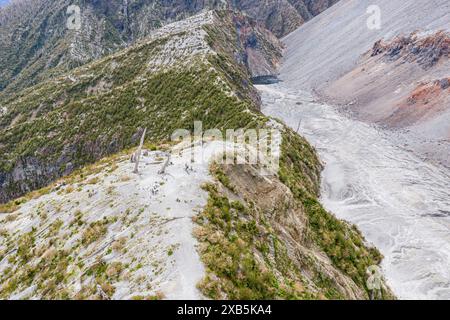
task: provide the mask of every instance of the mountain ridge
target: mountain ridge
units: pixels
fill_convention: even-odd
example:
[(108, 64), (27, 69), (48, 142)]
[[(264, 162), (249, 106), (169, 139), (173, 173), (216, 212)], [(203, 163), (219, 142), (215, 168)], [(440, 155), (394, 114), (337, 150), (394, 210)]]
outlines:
[[(251, 82), (252, 73), (248, 61), (260, 67), (274, 68), (281, 55), (282, 48), (276, 39), (254, 25), (245, 23), (245, 17), (237, 18), (229, 12), (207, 12), (164, 27), (153, 36), (131, 47), (76, 69), (64, 75), (18, 92), (2, 103), (0, 147), (2, 155), (0, 159), (0, 198), (3, 202), (37, 188), (56, 178), (69, 173), (81, 165), (117, 151), (136, 142), (142, 129), (148, 127), (148, 140), (168, 139), (173, 130), (183, 127), (190, 128), (194, 120), (203, 120), (206, 125), (221, 127), (227, 123), (245, 127), (257, 120), (257, 113), (240, 116), (238, 110), (258, 109), (259, 97)], [(247, 49), (245, 44), (249, 36), (256, 45)], [(245, 27), (245, 32), (235, 26)], [(224, 47), (223, 43), (231, 44)]]

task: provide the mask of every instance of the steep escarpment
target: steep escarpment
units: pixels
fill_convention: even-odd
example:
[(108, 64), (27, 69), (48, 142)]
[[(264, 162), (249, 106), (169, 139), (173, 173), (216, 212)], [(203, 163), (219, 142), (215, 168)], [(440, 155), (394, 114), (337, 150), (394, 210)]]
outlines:
[(270, 30), (279, 37), (283, 37), (296, 29), (304, 23), (327, 9), (339, 1), (340, 0), (271, 0), (267, 1), (249, 0), (241, 0), (237, 1), (229, 1), (231, 8), (244, 12), (253, 17), (263, 24), (266, 28)]
[[(377, 249), (367, 247), (362, 236), (357, 229), (338, 219), (324, 209), (317, 200), (321, 167), (314, 150), (307, 142), (288, 129), (284, 129), (280, 170), (278, 176), (263, 176), (258, 166), (238, 165), (221, 165), (213, 164), (211, 169), (215, 181), (206, 185), (205, 189), (209, 194), (208, 202), (203, 212), (196, 217), (197, 228), (195, 234), (200, 244), (200, 256), (206, 268), (206, 276), (198, 286), (205, 296), (215, 299), (367, 299), (366, 271), (369, 266), (378, 264), (382, 258)], [(385, 287), (382, 298), (392, 298), (391, 292)]]
[(215, 51), (224, 52), (231, 56), (234, 56), (237, 61), (245, 66), (251, 78), (255, 79), (267, 77), (275, 77), (277, 76), (282, 56), (283, 45), (271, 32), (263, 28), (254, 21), (240, 14), (226, 15), (228, 14), (222, 14), (224, 25), (229, 32), (225, 32), (217, 28), (211, 28), (207, 27), (209, 44)]
[[(364, 118), (382, 123), (388, 123), (393, 127), (401, 127), (400, 122), (397, 126), (391, 118), (398, 111), (397, 109), (407, 101), (408, 105), (415, 106), (419, 109), (429, 109), (432, 105), (431, 100), (417, 97), (427, 83), (434, 83), (437, 90), (434, 98), (439, 99), (438, 91), (446, 91), (446, 80), (448, 76), (450, 37), (448, 32), (439, 31), (434, 33), (424, 34), (415, 33), (405, 36), (400, 36), (387, 41), (381, 40), (375, 42), (371, 50), (364, 54), (356, 67), (352, 70), (333, 82), (324, 92), (336, 98), (341, 102), (354, 100), (352, 110)], [(415, 122), (426, 121), (418, 117)], [(410, 112), (412, 117), (414, 112)]]
[(427, 69), (431, 68), (441, 61), (441, 59), (449, 58), (450, 52), (450, 34), (444, 31), (439, 31), (434, 34), (421, 36), (420, 34), (414, 33), (408, 36), (400, 36), (393, 40), (388, 42), (381, 40), (377, 41), (372, 49), (371, 56), (383, 55), (391, 61), (402, 59), (406, 62), (415, 62), (424, 68)]
[[(174, 129), (192, 127), (194, 120), (203, 121), (204, 128), (245, 127), (258, 125), (258, 96), (251, 84), (251, 74), (247, 57), (247, 36), (265, 47), (265, 43), (271, 43), (270, 50), (262, 52), (258, 58), (261, 64), (275, 65), (280, 53), (279, 43), (264, 33), (250, 31), (251, 24), (247, 25), (246, 35), (239, 34), (233, 19), (225, 12), (220, 13), (208, 12), (162, 28), (147, 39), (130, 48), (76, 69), (71, 72), (18, 93), (2, 102), (2, 112), (0, 118), (0, 201), (3, 202), (45, 185), (56, 178), (70, 173), (76, 168), (136, 143), (144, 128), (148, 127), (147, 138), (153, 141), (167, 140)], [(226, 50), (210, 47), (214, 42), (230, 37), (230, 45)]]
[[(409, 0), (400, 2), (385, 0), (368, 1), (345, 0), (339, 2), (285, 38), (285, 42), (287, 46), (286, 57), (282, 70), (287, 70), (283, 80), (295, 83), (305, 89), (320, 88), (325, 86), (337, 78), (352, 70), (363, 54), (373, 48), (374, 44), (381, 39), (389, 41), (398, 36), (407, 36), (416, 31), (420, 33), (437, 32), (441, 30), (449, 30), (448, 21), (449, 3), (444, 0), (431, 2), (424, 0), (415, 1)], [(380, 9), (381, 17), (380, 29), (372, 28), (369, 23), (374, 16), (373, 10), (368, 13), (368, 8), (372, 5), (376, 5)]]

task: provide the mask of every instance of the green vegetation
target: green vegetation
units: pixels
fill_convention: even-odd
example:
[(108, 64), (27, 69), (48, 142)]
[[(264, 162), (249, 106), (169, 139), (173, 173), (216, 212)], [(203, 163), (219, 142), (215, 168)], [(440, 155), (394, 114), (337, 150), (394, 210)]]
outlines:
[[(209, 193), (209, 198), (206, 209), (195, 219), (199, 226), (195, 233), (202, 245), (200, 249), (202, 260), (207, 268), (207, 277), (198, 285), (202, 292), (207, 296), (213, 299), (248, 299), (252, 300), (265, 299), (288, 299), (311, 298), (312, 296), (302, 290), (303, 286), (301, 278), (283, 250), (282, 246), (280, 246), (275, 265), (271, 265), (264, 258), (263, 252), (267, 252), (264, 248), (271, 239), (276, 239), (276, 235), (267, 224), (262, 215), (254, 209), (250, 209), (240, 202), (233, 202), (219, 192), (216, 186), (208, 184), (205, 188)], [(291, 274), (296, 274), (293, 280)]]
[[(44, 244), (40, 245), (35, 245), (35, 230), (21, 236), (18, 242), (18, 247), (16, 253), (11, 254), (8, 258), (9, 264), (15, 267), (9, 267), (4, 271), (0, 277), (0, 282), (2, 285), (0, 288), (0, 298), (5, 299), (9, 297), (11, 293), (15, 292), (19, 288), (26, 288), (32, 285), (36, 286), (35, 292), (39, 294), (42, 299), (68, 299), (69, 295), (65, 287), (70, 277), (68, 271), (68, 267), (70, 259), (68, 252), (62, 249), (58, 249), (53, 246), (48, 246)], [(35, 264), (31, 260), (36, 257), (40, 257)]]
[[(195, 235), (201, 244), (200, 251), (202, 260), (207, 268), (207, 276), (198, 286), (206, 296), (215, 299), (223, 298), (232, 299), (346, 299), (350, 297), (337, 284), (338, 280), (322, 269), (326, 268), (308, 251), (317, 249), (327, 255), (334, 267), (353, 280), (363, 296), (368, 298), (366, 283), (366, 271), (369, 266), (379, 264), (382, 258), (380, 253), (374, 248), (367, 247), (361, 234), (357, 229), (338, 219), (324, 209), (318, 201), (321, 166), (314, 150), (307, 142), (289, 129), (283, 133), (282, 154), (280, 165), (279, 178), (291, 191), (296, 204), (287, 204), (277, 203), (268, 216), (256, 203), (256, 199), (242, 198), (242, 189), (237, 190), (229, 176), (217, 165), (212, 166), (211, 170), (217, 180), (217, 184), (209, 184), (204, 187), (209, 193), (208, 204), (204, 210), (195, 220), (198, 225)], [(295, 254), (288, 249), (287, 239), (274, 229), (275, 225), (280, 224), (288, 231), (296, 233), (298, 229), (289, 227), (292, 219), (286, 216), (289, 210), (295, 210), (306, 218), (306, 229), (294, 245)], [(389, 292), (385, 292), (384, 298), (394, 298)], [(229, 197), (242, 199), (237, 201), (231, 201)], [(309, 249), (296, 251), (302, 246)]]
[[(0, 173), (11, 174), (17, 164), (32, 163), (36, 169), (50, 168), (20, 183), (7, 183), (2, 192), (9, 197), (21, 195), (30, 188), (37, 189), (63, 176), (67, 187), (63, 188), (57, 183), (0, 206), (0, 213), (12, 213), (6, 219), (16, 220), (16, 211), (29, 199), (42, 196), (54, 190), (67, 194), (76, 192), (75, 183), (97, 184), (100, 180), (95, 174), (116, 169), (110, 164), (120, 156), (105, 157), (137, 144), (142, 128), (147, 128), (147, 144), (153, 149), (167, 141), (174, 130), (180, 128), (192, 130), (194, 121), (203, 121), (203, 129), (262, 128), (269, 120), (258, 112), (257, 98), (246, 68), (233, 59), (239, 48), (218, 45), (233, 42), (238, 34), (223, 32), (219, 26), (206, 27), (209, 43), (218, 52), (204, 57), (195, 57), (190, 64), (148, 71), (148, 61), (158, 56), (167, 39), (144, 43), (72, 71), (70, 75), (45, 82), (25, 90), (2, 102), (9, 110), (0, 120)], [(195, 219), (198, 226), (195, 233), (201, 245), (200, 252), (208, 274), (198, 287), (210, 298), (247, 299), (337, 299), (348, 298), (336, 285), (336, 280), (321, 270), (314, 256), (289, 247), (288, 241), (274, 227), (294, 206), (296, 214), (304, 215), (306, 228), (300, 243), (308, 250), (319, 250), (328, 256), (334, 267), (352, 279), (364, 291), (367, 267), (379, 263), (382, 257), (376, 249), (366, 247), (362, 236), (357, 230), (325, 211), (318, 201), (321, 166), (314, 149), (303, 139), (287, 128), (283, 134), (282, 154), (278, 179), (292, 191), (293, 204), (274, 204), (269, 213), (255, 205), (254, 199), (241, 198), (232, 180), (219, 166), (211, 169), (218, 183), (204, 186), (209, 194), (207, 206)], [(51, 239), (61, 228), (62, 222), (56, 219), (47, 231), (48, 242), (35, 245), (35, 230), (20, 237), (15, 248), (9, 240), (6, 249), (0, 252), (0, 258), (8, 258), (9, 266), (1, 276), (0, 298), (7, 298), (20, 289), (36, 285), (36, 295), (43, 298), (72, 298), (64, 288), (73, 277), (67, 267), (72, 258), (63, 248), (61, 239)], [(106, 295), (112, 296), (116, 290), (112, 284), (120, 279), (125, 267), (119, 263), (107, 263), (101, 260), (87, 267), (81, 277), (94, 279), (77, 294), (76, 299), (98, 298), (97, 283)], [(107, 234), (108, 219), (88, 224), (83, 220), (83, 212), (74, 213), (72, 228), (83, 227), (79, 246), (88, 249)], [(126, 238), (114, 240), (107, 252), (117, 254), (126, 251)], [(129, 208), (122, 223), (133, 224)], [(150, 297), (136, 296), (135, 299), (162, 299), (162, 294)], [(167, 249), (167, 257), (174, 256), (177, 246)], [(118, 182), (126, 182), (131, 178), (123, 174)], [(144, 267), (138, 262), (133, 271)], [(79, 261), (80, 270), (85, 266)]]
[(98, 240), (106, 234), (107, 228), (105, 224), (107, 221), (98, 221), (90, 224), (88, 228), (85, 229), (82, 236), (82, 244), (86, 246)]

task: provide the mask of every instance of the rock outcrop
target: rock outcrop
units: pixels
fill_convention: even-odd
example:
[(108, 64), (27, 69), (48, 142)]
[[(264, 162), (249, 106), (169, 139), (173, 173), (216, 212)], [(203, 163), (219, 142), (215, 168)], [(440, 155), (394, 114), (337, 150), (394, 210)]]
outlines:
[(420, 34), (414, 33), (408, 36), (400, 36), (391, 41), (378, 40), (373, 46), (371, 56), (383, 55), (391, 61), (395, 61), (399, 59), (409, 62), (415, 62), (426, 69), (431, 68), (437, 64), (442, 59), (450, 58), (450, 33), (443, 31), (439, 31), (439, 32), (428, 35), (421, 36)]

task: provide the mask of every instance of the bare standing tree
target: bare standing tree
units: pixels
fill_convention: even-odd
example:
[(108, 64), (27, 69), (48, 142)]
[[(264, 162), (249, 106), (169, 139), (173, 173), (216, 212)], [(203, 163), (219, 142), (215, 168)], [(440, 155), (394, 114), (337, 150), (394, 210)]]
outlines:
[(170, 163), (171, 159), (171, 155), (172, 154), (168, 153), (166, 154), (167, 158), (161, 169), (162, 170), (159, 170), (158, 174), (165, 174), (165, 172)]
[(298, 134), (300, 130), (301, 127), (302, 119), (300, 118), (296, 132)]
[(135, 164), (135, 168), (133, 172), (137, 174), (140, 171), (138, 171), (140, 159), (141, 154), (144, 141), (147, 129), (148, 128), (145, 128), (143, 134), (141, 138), (139, 147), (137, 151), (135, 152), (134, 156)]

